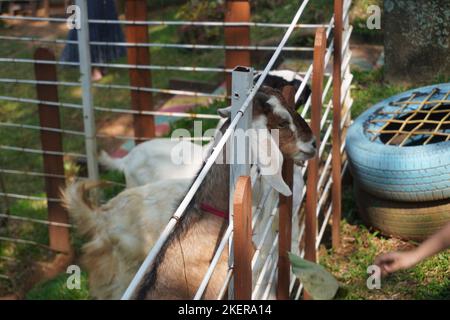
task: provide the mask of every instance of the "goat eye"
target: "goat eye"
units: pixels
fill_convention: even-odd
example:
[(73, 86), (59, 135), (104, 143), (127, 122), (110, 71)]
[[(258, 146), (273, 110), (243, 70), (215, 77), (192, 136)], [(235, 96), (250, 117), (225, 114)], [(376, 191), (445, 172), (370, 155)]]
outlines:
[(284, 122), (280, 122), (278, 125), (278, 128), (288, 128), (290, 124), (289, 121), (282, 121)]

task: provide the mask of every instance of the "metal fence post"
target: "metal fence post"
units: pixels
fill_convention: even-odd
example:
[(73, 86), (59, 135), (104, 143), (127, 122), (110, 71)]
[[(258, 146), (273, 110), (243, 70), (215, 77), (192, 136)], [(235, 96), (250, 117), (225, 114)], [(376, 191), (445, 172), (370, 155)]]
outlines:
[[(248, 0), (227, 0), (225, 4), (226, 8), (225, 15), (225, 22), (250, 22), (250, 4)], [(224, 29), (224, 37), (225, 45), (229, 46), (233, 45), (248, 46), (250, 45), (250, 30), (249, 26), (226, 26)], [(237, 66), (251, 66), (251, 58), (249, 50), (228, 50), (225, 51), (225, 69), (233, 69)], [(228, 73), (226, 73), (227, 94), (230, 95), (232, 90), (232, 76)]]
[(86, 153), (87, 159), (88, 175), (90, 179), (99, 180), (97, 156), (96, 131), (92, 91), (91, 74), (91, 58), (89, 40), (89, 28), (88, 19), (87, 0), (76, 0), (76, 5), (78, 5), (80, 9), (80, 28), (77, 33), (78, 37), (78, 46), (82, 91), (83, 118), (84, 124)]
[[(308, 161), (308, 177), (307, 182), (306, 205), (305, 228), (305, 259), (316, 262), (317, 258), (316, 242), (317, 236), (317, 210), (318, 194), (319, 164), (320, 159), (318, 155)], [(315, 38), (312, 83), (312, 91), (311, 120), (310, 125), (316, 140), (317, 150), (320, 150), (320, 127), (323, 89), (324, 69), (324, 62), (326, 46), (326, 32), (324, 28), (319, 28), (316, 32)], [(309, 295), (305, 293), (305, 299), (309, 299)]]
[(332, 244), (335, 249), (340, 246), (340, 231), (341, 209), (341, 150), (341, 102), (342, 66), (342, 42), (343, 20), (343, 0), (334, 0), (334, 15), (335, 19), (334, 32), (334, 44), (333, 67), (333, 102), (332, 145), (332, 224)]
[[(233, 213), (234, 209), (232, 200), (237, 181), (240, 176), (250, 176), (250, 146), (245, 138), (247, 130), (250, 128), (252, 119), (252, 106), (250, 105), (236, 127), (235, 134), (230, 137), (226, 151), (228, 152), (227, 157), (230, 162), (230, 204), (229, 208), (230, 216), (230, 224), (233, 220)], [(232, 73), (231, 119), (234, 119), (245, 101), (253, 85), (253, 68), (241, 67), (236, 67)], [(229, 254), (229, 266), (233, 267), (233, 247), (231, 244), (232, 240), (230, 237)], [(229, 298), (234, 299), (233, 281), (231, 281), (229, 288)]]
[[(344, 5), (343, 3), (344, 9), (343, 15), (345, 18), (343, 22), (343, 46), (345, 42), (346, 44), (342, 51), (342, 64), (341, 68), (346, 65), (342, 71), (341, 98), (341, 116), (346, 118), (341, 121), (341, 125), (344, 121), (342, 128), (341, 137), (341, 141), (345, 139), (347, 129), (351, 123), (351, 112), (348, 112), (353, 102), (351, 95), (351, 84), (353, 76), (350, 70), (350, 64), (346, 61), (350, 61), (352, 53), (350, 49), (350, 42), (345, 40), (348, 38), (351, 26), (350, 25), (350, 16), (349, 12), (352, 0), (345, 0)], [(342, 158), (342, 161), (344, 161), (345, 154)]]

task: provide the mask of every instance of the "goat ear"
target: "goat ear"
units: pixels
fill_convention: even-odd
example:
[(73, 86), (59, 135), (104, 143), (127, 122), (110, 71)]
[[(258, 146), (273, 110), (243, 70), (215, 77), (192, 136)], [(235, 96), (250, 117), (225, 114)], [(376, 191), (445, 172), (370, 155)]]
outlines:
[(292, 193), (289, 187), (282, 178), (282, 172), (283, 156), (271, 134), (268, 129), (260, 129), (256, 130), (251, 130), (250, 140), (253, 157), (256, 157), (256, 162), (260, 170), (262, 177), (277, 191), (286, 196), (291, 196)]
[(259, 102), (263, 103), (267, 102), (270, 98), (270, 96), (261, 90), (265, 89), (263, 88), (255, 94), (255, 100), (259, 101)]
[(300, 96), (298, 101), (297, 102), (298, 105), (302, 105), (306, 104), (307, 101), (312, 92), (310, 86), (307, 84), (304, 89)]
[(221, 108), (217, 110), (217, 111), (220, 117), (221, 116), (223, 118), (230, 118), (231, 116), (231, 106), (225, 108)]
[(253, 102), (253, 110), (254, 114), (267, 114), (272, 111), (273, 107), (268, 103), (267, 102), (270, 98), (271, 96), (261, 91), (258, 91), (255, 96)]

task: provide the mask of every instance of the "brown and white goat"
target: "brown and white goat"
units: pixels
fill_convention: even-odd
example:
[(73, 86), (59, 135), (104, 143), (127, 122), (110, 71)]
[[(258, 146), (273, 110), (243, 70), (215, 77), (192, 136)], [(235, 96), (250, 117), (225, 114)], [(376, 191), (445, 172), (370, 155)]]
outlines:
[[(153, 244), (158, 232), (149, 239), (152, 219), (151, 215), (165, 216), (168, 221), (176, 206), (181, 199), (170, 201), (170, 196), (177, 193), (165, 189), (160, 199), (141, 191), (147, 186), (125, 190), (126, 198), (121, 194), (100, 208), (92, 209), (84, 202), (82, 194), (86, 187), (83, 181), (68, 187), (64, 194), (64, 201), (70, 213), (75, 219), (75, 224), (85, 223), (90, 225), (89, 231), (84, 232), (92, 239), (83, 247), (85, 265), (90, 275), (90, 284), (93, 296), (99, 298), (119, 298), (142, 262), (146, 254)], [(224, 212), (228, 211), (229, 201), (229, 165), (215, 163), (212, 167), (189, 206), (141, 284), (135, 297), (141, 299), (188, 299), (192, 298), (205, 273), (214, 254), (215, 248), (228, 222), (222, 218), (204, 212), (201, 208), (201, 204), (211, 204), (218, 210)], [(279, 91), (264, 87), (257, 94), (253, 103), (253, 119), (252, 126), (257, 129), (279, 129), (279, 150), (276, 146), (279, 172), (268, 179), (269, 183), (277, 190), (289, 196), (290, 190), (281, 178), (281, 163), (284, 156), (291, 158), (297, 163), (307, 160), (316, 153), (312, 132), (307, 124), (294, 109), (290, 108)], [(215, 298), (223, 282), (227, 267), (227, 254), (225, 251), (206, 290), (204, 298)], [(148, 202), (153, 204), (153, 212), (148, 212)], [(229, 109), (219, 112), (225, 116), (229, 116)], [(228, 120), (221, 129), (223, 133), (229, 124)], [(112, 213), (123, 218), (109, 217)], [(184, 191), (187, 187), (183, 185), (179, 191)], [(264, 152), (258, 153), (257, 157), (263, 156)]]

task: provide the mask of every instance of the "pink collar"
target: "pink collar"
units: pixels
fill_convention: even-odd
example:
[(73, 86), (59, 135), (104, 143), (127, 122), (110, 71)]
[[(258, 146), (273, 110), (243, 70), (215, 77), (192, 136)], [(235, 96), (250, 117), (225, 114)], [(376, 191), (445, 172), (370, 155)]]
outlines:
[(227, 220), (229, 219), (229, 215), (228, 212), (225, 212), (217, 209), (205, 203), (202, 203), (201, 202), (200, 207), (202, 210)]

